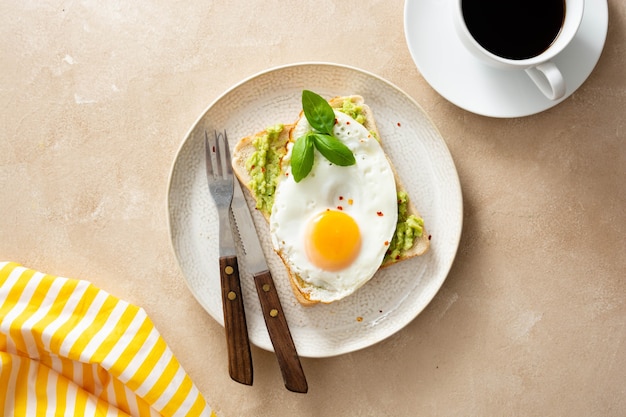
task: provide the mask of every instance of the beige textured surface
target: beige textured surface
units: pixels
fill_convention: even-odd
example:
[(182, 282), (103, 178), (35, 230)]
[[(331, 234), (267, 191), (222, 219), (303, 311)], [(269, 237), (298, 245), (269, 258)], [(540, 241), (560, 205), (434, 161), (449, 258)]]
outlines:
[[(89, 1), (10, 2), (0, 3), (0, 188), (0, 257), (48, 272), (87, 279), (106, 290), (144, 307), (206, 398), (221, 416), (412, 416), (521, 415), (620, 416), (626, 411), (626, 128), (624, 124), (626, 104), (626, 7), (622, 0), (609, 0), (609, 32), (603, 55), (588, 81), (568, 100), (541, 114), (519, 119), (494, 119), (471, 114), (445, 101), (424, 80), (414, 66), (404, 41), (401, 1), (341, 2), (263, 2), (253, 10), (249, 1), (213, 2), (101, 2)], [(255, 348), (255, 385), (247, 388), (230, 381), (226, 371), (226, 352), (222, 328), (203, 311), (186, 288), (169, 243), (166, 207), (167, 178), (175, 153), (187, 130), (210, 102), (235, 83), (261, 69), (301, 61), (326, 61), (352, 65), (381, 75), (405, 90), (428, 112), (446, 140), (457, 165), (464, 194), (465, 223), (459, 253), (448, 280), (429, 307), (403, 330), (375, 347), (333, 358), (303, 360), (310, 387), (308, 395), (289, 394), (284, 388), (273, 354)]]

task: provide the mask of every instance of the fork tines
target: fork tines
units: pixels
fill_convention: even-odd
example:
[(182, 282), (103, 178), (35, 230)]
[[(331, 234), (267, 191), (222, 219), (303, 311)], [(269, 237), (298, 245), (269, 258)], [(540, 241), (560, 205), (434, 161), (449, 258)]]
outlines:
[(205, 130), (205, 145), (207, 168), (208, 172), (216, 178), (227, 178), (232, 174), (232, 170), (230, 153), (226, 131), (220, 132), (214, 131), (214, 137), (211, 139)]

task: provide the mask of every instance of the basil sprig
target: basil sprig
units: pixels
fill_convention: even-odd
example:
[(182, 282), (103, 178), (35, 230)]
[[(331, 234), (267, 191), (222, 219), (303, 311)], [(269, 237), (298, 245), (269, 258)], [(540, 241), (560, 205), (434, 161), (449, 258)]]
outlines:
[(292, 151), (291, 164), (292, 174), (295, 181), (298, 182), (309, 174), (312, 168), (314, 160), (314, 145), (313, 140), (310, 135), (305, 135), (305, 136), (298, 138), (294, 144)]
[(332, 163), (341, 166), (348, 166), (357, 163), (351, 150), (331, 133), (335, 124), (335, 114), (329, 103), (319, 95), (309, 90), (302, 90), (302, 104), (304, 115), (314, 131), (309, 132), (295, 141), (292, 151), (291, 163), (292, 174), (295, 181), (299, 182), (309, 174), (313, 166), (315, 148), (327, 159)]
[(311, 136), (314, 140), (315, 146), (320, 153), (333, 164), (341, 166), (349, 166), (355, 164), (355, 157), (348, 147), (342, 142), (334, 136), (314, 133), (310, 133), (306, 136)]
[(333, 110), (329, 103), (323, 98), (314, 92), (307, 90), (303, 90), (302, 95), (302, 105), (305, 116), (310, 125), (319, 132), (324, 134), (331, 135), (335, 122), (335, 115)]

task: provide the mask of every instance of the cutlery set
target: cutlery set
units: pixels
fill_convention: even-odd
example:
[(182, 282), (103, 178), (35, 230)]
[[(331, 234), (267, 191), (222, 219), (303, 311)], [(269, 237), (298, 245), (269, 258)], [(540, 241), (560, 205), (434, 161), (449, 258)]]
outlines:
[[(226, 132), (215, 132), (212, 138), (205, 132), (206, 172), (209, 191), (217, 208), (219, 223), (219, 261), (224, 322), (228, 350), (229, 372), (232, 379), (246, 385), (252, 385), (253, 379), (252, 357), (248, 335), (234, 236), (235, 232), (239, 236), (249, 273), (253, 276), (264, 319), (281, 371), (286, 388), (292, 392), (304, 393), (308, 392), (308, 385), (280, 301), (279, 296), (263, 253), (259, 239), (239, 182), (235, 181), (232, 169), (230, 153)], [(231, 226), (231, 212), (235, 221), (235, 231)]]

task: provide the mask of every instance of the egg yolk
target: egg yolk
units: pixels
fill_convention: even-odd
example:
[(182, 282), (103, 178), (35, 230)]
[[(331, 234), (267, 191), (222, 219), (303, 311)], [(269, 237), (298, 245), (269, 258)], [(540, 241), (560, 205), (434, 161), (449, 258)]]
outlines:
[(313, 264), (321, 269), (329, 271), (338, 271), (348, 266), (354, 261), (358, 254), (360, 249), (361, 243), (360, 231), (356, 222), (352, 217), (344, 212), (335, 210), (329, 210), (319, 214), (312, 219), (308, 225), (306, 237), (305, 248), (308, 258)]

